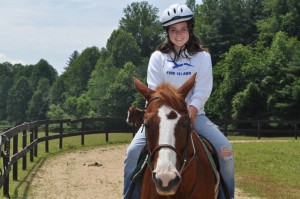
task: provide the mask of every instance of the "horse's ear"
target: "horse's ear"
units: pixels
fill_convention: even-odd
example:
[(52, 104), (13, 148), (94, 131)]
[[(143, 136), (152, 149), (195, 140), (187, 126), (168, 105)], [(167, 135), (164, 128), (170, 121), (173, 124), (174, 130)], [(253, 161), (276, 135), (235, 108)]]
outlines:
[(148, 101), (150, 100), (151, 96), (152, 93), (153, 95), (154, 91), (149, 88), (138, 79), (134, 77), (132, 77), (134, 83), (136, 88), (141, 95)]
[(197, 73), (194, 73), (181, 87), (176, 90), (184, 97), (182, 98), (186, 98), (187, 95), (193, 87), (195, 82), (195, 80)]

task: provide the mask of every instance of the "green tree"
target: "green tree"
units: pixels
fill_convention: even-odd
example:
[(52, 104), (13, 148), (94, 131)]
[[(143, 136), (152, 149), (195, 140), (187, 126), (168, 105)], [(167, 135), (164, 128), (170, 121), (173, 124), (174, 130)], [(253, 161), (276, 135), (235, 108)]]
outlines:
[(37, 89), (35, 91), (29, 103), (27, 114), (29, 120), (33, 121), (34, 120), (40, 120), (45, 119), (47, 118), (46, 114), (49, 109), (49, 105), (50, 99), (49, 94), (50, 96), (50, 89), (49, 80), (46, 78), (42, 78), (38, 83)]
[(91, 100), (87, 94), (85, 93), (84, 93), (78, 98), (77, 99), (76, 116), (76, 118), (91, 117), (95, 117), (96, 115), (94, 111), (92, 110), (91, 105)]
[(205, 45), (205, 46), (209, 48), (212, 54), (213, 62), (215, 63), (219, 61), (221, 55), (228, 51), (230, 47), (237, 44), (241, 44), (245, 45), (253, 43), (255, 41), (257, 33), (253, 14), (257, 9), (257, 7), (253, 7), (253, 4), (249, 5), (251, 1), (235, 0), (202, 0), (203, 4), (196, 7), (195, 12), (196, 24), (195, 29), (195, 33), (201, 38)]
[(242, 119), (250, 118), (261, 119), (282, 119), (282, 120), (299, 118), (299, 113), (296, 113), (299, 106), (299, 74), (299, 64), (297, 64), (297, 55), (299, 43), (295, 38), (289, 38), (284, 32), (278, 32), (274, 38), (271, 46), (267, 48), (259, 44), (255, 47), (237, 45), (231, 48), (229, 52), (225, 54), (222, 60), (218, 63), (214, 69), (214, 75), (218, 76), (218, 81), (215, 82), (214, 87), (215, 89), (207, 105), (208, 110), (208, 114), (216, 114), (220, 117)]
[(125, 64), (124, 69), (121, 69), (118, 73), (114, 82), (108, 86), (105, 94), (100, 102), (99, 108), (102, 116), (110, 116), (119, 117), (124, 116), (125, 118), (128, 108), (134, 100), (134, 93), (136, 92), (132, 81), (132, 76), (135, 76), (135, 68), (136, 68), (133, 64), (129, 62), (129, 63)]
[(74, 96), (69, 96), (66, 100), (63, 107), (64, 112), (68, 115), (72, 117), (70, 118), (76, 118), (76, 113), (77, 109), (76, 111), (77, 105), (77, 98)]
[(24, 77), (26, 77), (30, 82), (32, 85), (31, 80), (31, 78), (33, 71), (35, 67), (35, 65), (26, 65), (24, 66), (20, 64), (19, 64), (15, 65), (15, 67), (14, 74), (15, 78), (14, 80), (16, 81), (21, 78)]
[(8, 121), (17, 124), (19, 124), (27, 120), (26, 113), (26, 112), (28, 108), (28, 103), (31, 98), (32, 93), (28, 79), (25, 77), (21, 77), (23, 78), (18, 79), (8, 93), (7, 104), (6, 112)]
[(300, 43), (294, 38), (289, 38), (286, 34), (282, 32), (278, 32), (275, 36), (271, 46), (269, 50), (269, 55), (266, 61), (268, 64), (268, 75), (266, 78), (264, 87), (269, 90), (268, 94), (267, 99), (269, 110), (272, 115), (272, 118), (279, 119), (291, 119), (300, 118), (297, 109), (299, 106), (299, 73), (300, 69), (298, 60), (299, 60), (299, 49)]
[(232, 114), (232, 118), (235, 119), (258, 119), (261, 114), (261, 112), (263, 112), (265, 105), (264, 100), (259, 87), (258, 85), (252, 82), (250, 82), (243, 91), (236, 93), (232, 101), (232, 108), (233, 106)]
[(257, 25), (260, 32), (260, 40), (266, 42), (266, 44), (270, 44), (272, 41), (274, 36), (277, 32), (282, 31), (286, 32), (290, 37), (295, 37), (300, 41), (300, 4), (298, 0), (263, 0), (263, 13), (265, 17), (257, 21)]
[(66, 91), (68, 96), (71, 96), (78, 97), (83, 93), (87, 91), (87, 85), (90, 78), (91, 74), (95, 68), (97, 61), (98, 60), (100, 55), (97, 47), (89, 47), (91, 48), (87, 48), (75, 59), (73, 64), (68, 69), (64, 77), (64, 84), (66, 87)]
[(52, 85), (55, 80), (57, 77), (57, 72), (46, 60), (42, 59), (35, 65), (34, 66), (32, 72), (30, 76), (31, 85), (33, 89), (34, 90), (35, 90), (37, 86), (40, 79), (44, 78), (48, 79), (50, 85)]
[(140, 62), (140, 53), (141, 51), (135, 40), (131, 34), (121, 29), (117, 29), (119, 30), (114, 30), (107, 42), (107, 49), (111, 57), (112, 62), (115, 67), (122, 68), (126, 62), (132, 62), (135, 64), (139, 64)]
[(13, 65), (7, 62), (0, 64), (0, 121), (3, 120), (5, 120), (7, 116), (6, 113), (6, 106), (8, 94), (9, 89), (12, 87), (14, 79), (14, 69)]
[[(235, 94), (242, 91), (246, 87), (247, 83), (247, 75), (249, 74), (244, 74), (243, 66), (248, 65), (251, 59), (254, 54), (252, 48), (247, 46), (239, 45), (231, 47), (230, 51), (225, 54), (223, 59), (213, 68), (214, 76), (217, 79), (214, 83), (214, 90), (210, 99), (207, 104), (207, 110), (210, 115), (217, 114), (223, 118), (231, 118), (232, 110), (232, 100)], [(257, 69), (253, 69), (254, 71)]]
[(103, 116), (101, 109), (103, 104), (102, 101), (108, 88), (115, 80), (119, 70), (121, 70), (121, 69), (114, 67), (107, 67), (104, 62), (99, 61), (95, 69), (92, 74), (90, 79), (88, 83), (88, 93), (87, 93), (91, 101), (91, 104), (92, 110), (98, 114)]
[(62, 105), (63, 103), (66, 99), (67, 86), (66, 85), (66, 77), (65, 79), (66, 73), (64, 73), (60, 76), (59, 76), (53, 84), (51, 88), (50, 101), (51, 104)]
[(60, 105), (51, 104), (49, 107), (49, 111), (47, 113), (47, 117), (50, 119), (67, 119), (72, 118), (68, 115), (67, 115)]
[(194, 0), (186, 0), (186, 5), (194, 12), (195, 11), (196, 1)]
[(71, 55), (69, 58), (68, 63), (67, 61), (67, 66), (63, 69), (67, 70), (70, 66), (71, 68), (71, 64), (72, 66), (75, 60), (76, 60), (79, 55), (79, 53), (76, 49)]
[(161, 43), (163, 30), (160, 22), (157, 15), (159, 10), (151, 5), (150, 5), (145, 0), (141, 2), (135, 2), (127, 6), (124, 10), (124, 17), (120, 21), (120, 28), (132, 34), (141, 50), (141, 57), (149, 57), (159, 43)]

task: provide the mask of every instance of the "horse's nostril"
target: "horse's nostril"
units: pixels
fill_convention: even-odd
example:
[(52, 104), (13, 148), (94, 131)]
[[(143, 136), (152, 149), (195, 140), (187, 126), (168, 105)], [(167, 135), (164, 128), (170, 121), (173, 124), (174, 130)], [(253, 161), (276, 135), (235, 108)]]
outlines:
[(155, 184), (159, 183), (157, 181), (156, 175), (156, 172), (152, 172), (152, 179), (155, 183)]
[(181, 177), (177, 175), (176, 174), (176, 178), (173, 180), (172, 181), (174, 185), (177, 185), (181, 183)]
[(169, 188), (175, 187), (179, 185), (181, 181), (181, 177), (178, 175), (170, 173), (158, 173), (153, 172), (152, 178), (153, 178), (154, 183), (160, 187)]

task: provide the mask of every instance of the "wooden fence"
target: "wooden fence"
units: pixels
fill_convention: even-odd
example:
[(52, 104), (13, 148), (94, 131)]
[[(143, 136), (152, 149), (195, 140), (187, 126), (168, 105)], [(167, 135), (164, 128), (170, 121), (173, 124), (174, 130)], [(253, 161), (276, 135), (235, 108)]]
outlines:
[(281, 121), (259, 120), (240, 120), (222, 119), (218, 119), (213, 121), (219, 126), (221, 130), (226, 136), (230, 134), (234, 134), (236, 133), (240, 135), (242, 134), (247, 135), (257, 136), (259, 140), (262, 136), (279, 136), (277, 135), (286, 136), (293, 136), (297, 140), (298, 135), (300, 131), (299, 127), (300, 121)]
[[(125, 118), (84, 118), (73, 120), (68, 119), (62, 120), (41, 120), (27, 123), (27, 122), (9, 129), (0, 134), (0, 150), (3, 161), (3, 168), (0, 167), (0, 188), (3, 187), (3, 195), (9, 198), (9, 173), (12, 167), (12, 176), (13, 180), (18, 180), (18, 160), (22, 158), (22, 169), (26, 171), (27, 165), (27, 153), (29, 153), (30, 162), (33, 162), (38, 153), (38, 143), (45, 142), (45, 152), (49, 153), (49, 140), (59, 139), (59, 148), (62, 149), (63, 145), (63, 138), (74, 136), (81, 136), (81, 144), (84, 145), (85, 139), (85, 135), (96, 134), (104, 134), (107, 142), (109, 139), (109, 134), (114, 132), (131, 133), (135, 133), (136, 130), (125, 123)], [(54, 125), (56, 125), (55, 131), (57, 131), (57, 133), (53, 135), (49, 135), (49, 125)], [(89, 125), (96, 122), (102, 123), (101, 127), (95, 127), (98, 129), (92, 129)], [(19, 134), (22, 134), (22, 150), (18, 151), (19, 145)], [(41, 137), (41, 132), (38, 130), (44, 127), (45, 136)], [(11, 151), (11, 139), (12, 141), (12, 156), (10, 155)], [(29, 136), (30, 143), (26, 144)], [(77, 125), (77, 128), (73, 127)]]
[[(115, 132), (133, 133), (134, 136), (136, 129), (128, 126), (125, 122), (125, 118), (84, 118), (73, 120), (68, 119), (62, 120), (43, 120), (26, 123), (11, 128), (6, 130), (0, 134), (0, 156), (3, 160), (3, 168), (0, 167), (0, 188), (3, 187), (3, 194), (5, 197), (9, 197), (9, 173), (12, 167), (12, 176), (13, 180), (18, 180), (18, 160), (22, 158), (22, 169), (26, 171), (27, 165), (27, 153), (30, 153), (29, 158), (31, 163), (38, 154), (38, 143), (45, 142), (45, 151), (49, 153), (49, 140), (59, 139), (59, 148), (63, 148), (63, 138), (74, 136), (81, 136), (81, 143), (83, 146), (85, 141), (84, 136), (90, 134), (105, 134), (106, 140), (107, 142), (109, 139), (109, 134)], [(297, 139), (297, 137), (300, 132), (299, 127), (300, 121), (278, 121), (240, 120), (224, 120), (214, 120), (214, 121), (226, 135), (231, 134), (240, 133), (256, 135), (260, 139), (262, 135), (281, 133), (292, 135)], [(49, 135), (49, 125), (56, 125), (57, 134)], [(19, 144), (19, 134), (22, 134), (22, 149), (18, 152)], [(98, 122), (102, 123), (101, 127), (97, 127), (89, 125)], [(41, 137), (41, 133), (39, 131), (42, 127), (44, 128), (45, 136)], [(12, 156), (10, 155), (11, 149), (11, 139), (12, 141)], [(29, 133), (29, 137), (30, 143), (27, 142)]]

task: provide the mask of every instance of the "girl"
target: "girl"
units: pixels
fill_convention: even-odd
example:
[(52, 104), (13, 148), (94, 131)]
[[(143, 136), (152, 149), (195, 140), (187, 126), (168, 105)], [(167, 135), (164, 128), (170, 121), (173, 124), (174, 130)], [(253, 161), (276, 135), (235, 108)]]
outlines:
[[(210, 54), (204, 49), (200, 45), (199, 39), (195, 36), (193, 31), (194, 27), (194, 16), (192, 11), (185, 5), (174, 4), (168, 7), (164, 12), (162, 18), (162, 24), (166, 31), (167, 36), (167, 40), (158, 46), (157, 50), (151, 55), (148, 66), (147, 77), (147, 81), (148, 87), (154, 90), (163, 82), (167, 82), (176, 87), (180, 87), (190, 76), (197, 72), (196, 83), (192, 90), (186, 98), (191, 121), (193, 125), (193, 129), (199, 134), (204, 137), (213, 145), (217, 152), (220, 168), (220, 173), (224, 181), (225, 187), (220, 186), (218, 198), (234, 198), (234, 160), (232, 152), (232, 146), (217, 126), (210, 121), (205, 115), (204, 108), (206, 102), (211, 94), (213, 82), (212, 71), (212, 64)], [(124, 197), (126, 197), (131, 184), (130, 178), (136, 166), (139, 155), (146, 142), (142, 126), (133, 139), (127, 150), (124, 166)], [(130, 197), (134, 199), (139, 199), (140, 188), (137, 186)]]

